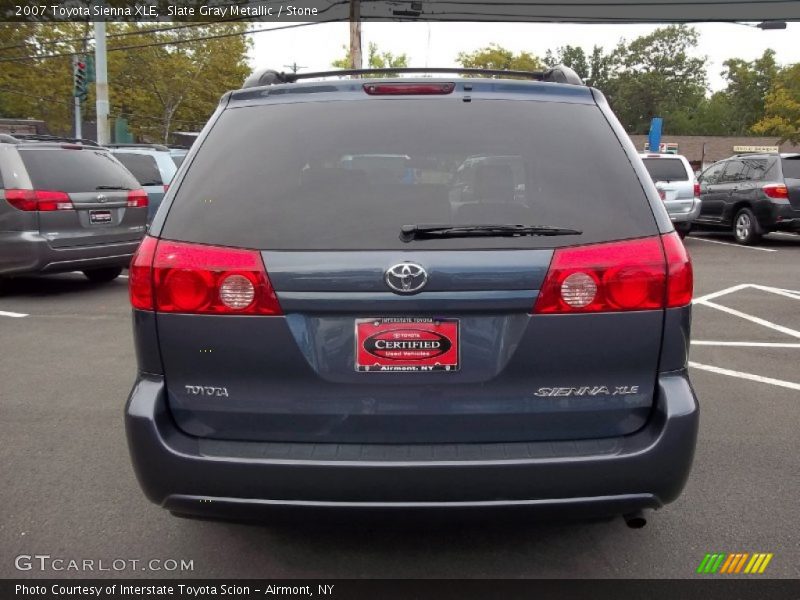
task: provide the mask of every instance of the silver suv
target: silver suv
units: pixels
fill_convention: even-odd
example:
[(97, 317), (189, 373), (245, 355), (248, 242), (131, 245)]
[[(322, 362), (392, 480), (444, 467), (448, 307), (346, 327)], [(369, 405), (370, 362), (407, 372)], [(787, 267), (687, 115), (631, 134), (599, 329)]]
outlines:
[(701, 209), (700, 188), (689, 162), (684, 156), (672, 154), (642, 153), (640, 155), (651, 177), (673, 223), (677, 232), (682, 238), (690, 232), (693, 221), (700, 215)]
[(86, 141), (45, 136), (18, 136), (0, 135), (0, 276), (34, 273), (48, 273), (81, 270), (91, 281), (109, 281), (117, 277), (128, 264), (145, 232), (148, 201), (147, 195), (129, 171), (116, 160), (108, 150)]

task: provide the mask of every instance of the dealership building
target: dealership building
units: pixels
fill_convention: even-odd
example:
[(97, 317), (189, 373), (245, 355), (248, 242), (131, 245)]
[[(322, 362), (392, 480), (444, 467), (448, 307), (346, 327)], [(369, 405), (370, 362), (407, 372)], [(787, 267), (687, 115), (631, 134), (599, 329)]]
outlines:
[[(779, 138), (773, 137), (731, 136), (676, 136), (664, 135), (661, 140), (662, 146), (666, 145), (675, 153), (683, 155), (687, 158), (694, 169), (698, 170), (713, 163), (737, 153), (750, 152), (800, 152), (800, 145), (788, 143), (779, 144)], [(648, 135), (629, 135), (637, 150), (645, 152), (648, 139)]]

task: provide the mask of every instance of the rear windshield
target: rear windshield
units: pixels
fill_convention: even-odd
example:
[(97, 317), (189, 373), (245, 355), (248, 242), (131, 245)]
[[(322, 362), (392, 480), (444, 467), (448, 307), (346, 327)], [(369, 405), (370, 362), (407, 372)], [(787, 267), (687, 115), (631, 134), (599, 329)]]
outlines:
[[(427, 249), (552, 247), (656, 234), (655, 220), (639, 180), (612, 129), (596, 106), (553, 102), (461, 99), (373, 99), (365, 100), (263, 105), (228, 109), (220, 116), (180, 185), (161, 234), (170, 239), (264, 249), (306, 250)], [(398, 238), (403, 224), (544, 224), (582, 230), (584, 235), (567, 237), (467, 238), (402, 241)]]
[(180, 166), (185, 158), (186, 154), (181, 154), (183, 155), (171, 155), (171, 157), (176, 167), (180, 167)]
[(658, 158), (644, 158), (643, 161), (654, 182), (659, 181), (688, 181), (689, 177), (686, 169), (681, 159)]
[(136, 178), (142, 186), (163, 185), (163, 181), (156, 162), (152, 156), (143, 154), (119, 152), (115, 152), (114, 155)]
[(69, 193), (94, 191), (100, 187), (127, 189), (134, 189), (139, 187), (137, 180), (106, 151), (85, 148), (79, 149), (39, 148), (21, 148), (19, 152), (26, 167), (34, 189), (63, 191)]
[(781, 162), (782, 164), (783, 178), (800, 179), (800, 156), (797, 157), (787, 158), (782, 158)]

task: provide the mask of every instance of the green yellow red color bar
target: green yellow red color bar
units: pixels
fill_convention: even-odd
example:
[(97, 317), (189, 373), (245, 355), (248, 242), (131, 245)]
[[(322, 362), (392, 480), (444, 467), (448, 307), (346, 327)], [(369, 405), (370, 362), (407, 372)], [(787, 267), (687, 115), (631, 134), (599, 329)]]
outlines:
[(773, 557), (773, 553), (706, 553), (696, 572), (702, 574), (736, 574), (740, 573), (749, 574), (762, 574)]

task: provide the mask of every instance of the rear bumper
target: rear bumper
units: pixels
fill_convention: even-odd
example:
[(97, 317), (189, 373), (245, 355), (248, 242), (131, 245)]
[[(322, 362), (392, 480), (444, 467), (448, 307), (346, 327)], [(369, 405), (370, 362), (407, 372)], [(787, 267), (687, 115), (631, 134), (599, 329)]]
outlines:
[(250, 511), (291, 507), (383, 509), (401, 508), (476, 509), (498, 506), (532, 509), (539, 513), (573, 513), (589, 516), (619, 514), (642, 508), (657, 508), (679, 496), (690, 471), (697, 433), (699, 412), (697, 401), (684, 371), (659, 376), (657, 403), (648, 424), (634, 435), (594, 440), (500, 444), (378, 445), (265, 443), (212, 441), (189, 436), (177, 428), (168, 409), (162, 376), (142, 375), (136, 381), (126, 406), (126, 430), (133, 466), (142, 489), (151, 501), (171, 510), (208, 516), (244, 516)]
[(140, 240), (82, 246), (55, 248), (50, 245), (47, 240), (37, 232), (0, 232), (0, 274), (7, 275), (31, 273), (53, 273), (107, 267), (128, 267)]
[(691, 206), (687, 207), (684, 200), (677, 201), (673, 203), (669, 202), (664, 202), (665, 208), (666, 208), (670, 218), (673, 223), (690, 223), (699, 217), (701, 208), (701, 202), (700, 198), (695, 198)]

